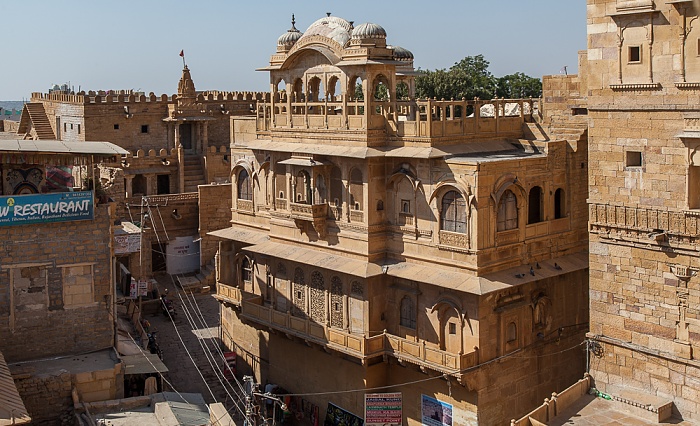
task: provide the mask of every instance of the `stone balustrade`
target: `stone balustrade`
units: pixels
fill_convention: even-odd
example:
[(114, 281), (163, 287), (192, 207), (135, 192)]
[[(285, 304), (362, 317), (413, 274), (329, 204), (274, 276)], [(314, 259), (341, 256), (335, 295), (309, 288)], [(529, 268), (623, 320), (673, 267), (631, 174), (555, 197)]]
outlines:
[(643, 233), (662, 232), (687, 237), (698, 237), (700, 210), (682, 210), (627, 206), (598, 203), (589, 203), (589, 220), (592, 232), (625, 231), (635, 233)]
[(236, 206), (238, 211), (253, 212), (253, 201), (251, 200), (237, 199), (236, 202)]
[(461, 248), (469, 248), (469, 239), (466, 233), (459, 233), (441, 230), (440, 230), (438, 235), (439, 237), (439, 244), (442, 245)]
[(414, 341), (384, 332), (373, 336), (350, 332), (318, 323), (305, 316), (295, 316), (288, 312), (280, 312), (271, 307), (263, 305), (261, 297), (244, 298), (239, 289), (219, 284), (216, 295), (218, 299), (241, 307), (243, 318), (320, 345), (364, 360), (371, 357), (385, 355), (392, 356), (402, 361), (458, 377), (462, 376), (465, 369), (478, 365), (478, 349), (476, 348), (466, 354), (454, 353), (438, 349), (424, 341)]
[(418, 100), (383, 102), (370, 102), (371, 107), (366, 109), (364, 102), (349, 99), (317, 101), (299, 101), (276, 97), (275, 103), (259, 103), (257, 109), (257, 129), (262, 132), (272, 131), (285, 128), (347, 130), (380, 130), (397, 137), (426, 138), (480, 137), (500, 135), (504, 136), (522, 134), (522, 123), (535, 121), (539, 113), (540, 99), (528, 99), (460, 100)]
[(351, 222), (355, 222), (362, 223), (364, 220), (364, 215), (362, 210), (351, 210), (350, 213), (350, 220)]
[(239, 287), (227, 284), (217, 281), (217, 291), (214, 296), (217, 300), (235, 305), (240, 307), (243, 300), (243, 296), (242, 292)]
[(309, 220), (325, 219), (328, 215), (327, 211), (328, 207), (328, 203), (316, 204), (312, 204), (290, 203), (290, 209), (292, 218), (296, 219)]

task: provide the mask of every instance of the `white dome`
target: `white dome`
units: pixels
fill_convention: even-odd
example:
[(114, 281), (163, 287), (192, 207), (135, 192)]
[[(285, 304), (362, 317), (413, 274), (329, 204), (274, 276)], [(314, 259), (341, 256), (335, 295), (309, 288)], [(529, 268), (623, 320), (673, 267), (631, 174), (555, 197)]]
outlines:
[(410, 61), (414, 59), (414, 55), (408, 50), (402, 47), (398, 46), (394, 46), (390, 47), (392, 48), (394, 52), (393, 56), (395, 60), (402, 61)]
[(385, 39), (387, 35), (383, 27), (377, 24), (371, 23), (364, 23), (354, 28), (352, 32), (352, 39)]
[(315, 35), (320, 35), (332, 39), (337, 42), (342, 46), (344, 46), (350, 38), (350, 34), (352, 27), (350, 23), (343, 18), (332, 16), (327, 16), (316, 21), (310, 25), (303, 35), (302, 38)]
[(302, 37), (302, 33), (295, 28), (292, 28), (283, 34), (279, 37), (277, 42), (278, 46), (291, 46)]

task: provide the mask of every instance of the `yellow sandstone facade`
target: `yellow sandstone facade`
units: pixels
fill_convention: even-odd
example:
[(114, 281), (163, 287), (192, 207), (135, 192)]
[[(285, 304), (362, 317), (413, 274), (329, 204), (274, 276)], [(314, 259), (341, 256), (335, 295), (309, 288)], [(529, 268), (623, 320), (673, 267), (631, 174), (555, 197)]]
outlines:
[(412, 54), (406, 49), (388, 44), (385, 30), (377, 24), (358, 24), (330, 15), (316, 21), (303, 33), (293, 27), (282, 35), (265, 71), (270, 73), (271, 97), (256, 103), (256, 117), (231, 117), (231, 226), (208, 234), (203, 241), (218, 238), (217, 297), (222, 303), (223, 342), (239, 353), (239, 372), (254, 374), (258, 381), (275, 383), (294, 393), (317, 393), (304, 398), (323, 414), (329, 402), (362, 417), (365, 391), (402, 392), (405, 423), (421, 424), (421, 394), (452, 405), (454, 424), (503, 424), (580, 378), (586, 365), (582, 343), (588, 320), (588, 268), (586, 214), (587, 138), (585, 116), (571, 117), (569, 99), (578, 98), (581, 81), (575, 75), (545, 78), (545, 100), (416, 100)]
[(596, 387), (616, 398), (622, 395), (634, 403), (653, 395), (659, 404), (672, 400), (675, 415), (692, 420), (700, 420), (700, 322), (698, 277), (698, 209), (700, 205), (699, 163), (696, 152), (699, 146), (700, 28), (692, 1), (588, 0), (588, 48), (587, 55), (590, 161), (589, 165), (590, 257), (591, 373)]

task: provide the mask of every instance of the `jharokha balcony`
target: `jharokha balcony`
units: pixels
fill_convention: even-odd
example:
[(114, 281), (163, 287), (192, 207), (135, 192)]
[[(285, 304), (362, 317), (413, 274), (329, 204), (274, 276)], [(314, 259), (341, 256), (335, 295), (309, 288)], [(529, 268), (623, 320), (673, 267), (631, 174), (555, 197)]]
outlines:
[(385, 332), (370, 336), (320, 324), (305, 316), (295, 316), (288, 312), (282, 312), (263, 304), (261, 296), (243, 292), (237, 287), (217, 283), (217, 299), (241, 308), (241, 318), (283, 333), (290, 337), (299, 338), (310, 344), (316, 344), (330, 350), (334, 350), (358, 358), (364, 363), (369, 359), (379, 356), (391, 356), (398, 359), (400, 363), (407, 363), (419, 366), (422, 369), (430, 369), (462, 379), (465, 370), (478, 364), (478, 347), (466, 354), (454, 353), (434, 348), (427, 341), (407, 339)]
[(259, 102), (257, 109), (257, 131), (263, 132), (283, 131), (288, 128), (348, 131), (366, 130), (383, 131), (389, 136), (398, 137), (437, 139), (442, 138), (499, 136), (518, 135), (521, 131), (522, 123), (536, 121), (540, 115), (538, 99), (450, 100), (425, 99), (389, 101), (363, 101), (351, 100), (343, 96), (320, 102), (294, 101), (282, 93), (276, 93), (271, 102)]

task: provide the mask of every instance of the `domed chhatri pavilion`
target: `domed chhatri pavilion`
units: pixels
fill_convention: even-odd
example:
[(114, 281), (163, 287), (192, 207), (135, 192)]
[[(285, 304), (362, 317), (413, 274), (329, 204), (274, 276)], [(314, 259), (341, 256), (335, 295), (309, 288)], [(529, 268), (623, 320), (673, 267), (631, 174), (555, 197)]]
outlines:
[[(279, 37), (269, 65), (260, 70), (270, 74), (271, 95), (254, 105), (254, 117), (232, 117), (231, 166), (232, 196), (231, 227), (208, 233), (218, 239), (217, 298), (221, 301), (223, 342), (239, 354), (240, 371), (295, 393), (314, 393), (299, 401), (299, 416), (320, 419), (330, 404), (360, 416), (365, 408), (363, 392), (335, 392), (347, 390), (402, 392), (403, 424), (418, 425), (437, 408), (452, 425), (504, 424), (583, 376), (584, 351), (569, 349), (582, 343), (587, 315), (586, 196), (586, 175), (586, 130), (561, 104), (542, 106), (540, 99), (453, 100), (416, 99), (412, 52), (388, 42), (387, 31), (376, 23), (356, 24), (329, 14), (300, 32), (295, 23)], [(565, 77), (570, 88), (578, 84), (574, 77)]]

